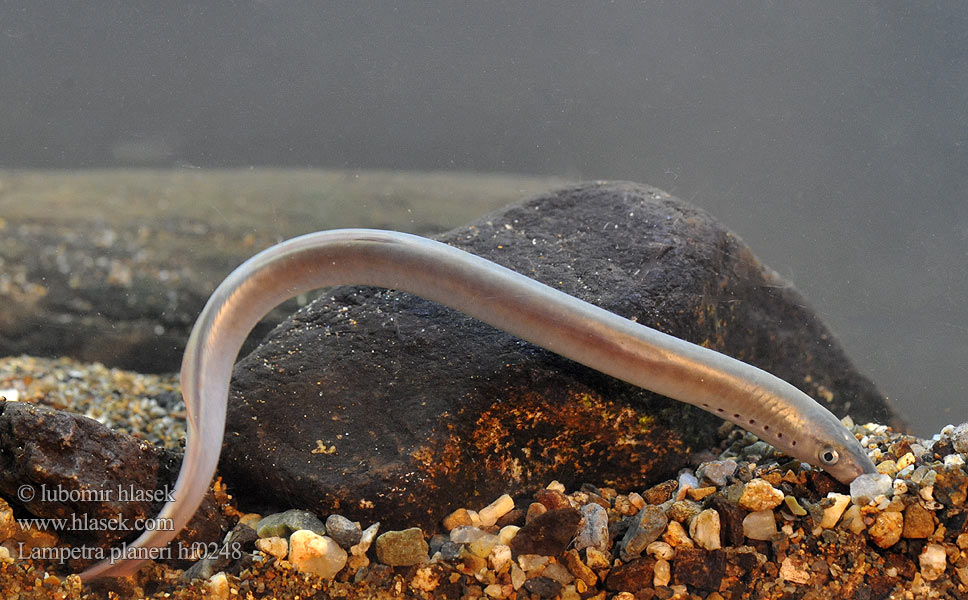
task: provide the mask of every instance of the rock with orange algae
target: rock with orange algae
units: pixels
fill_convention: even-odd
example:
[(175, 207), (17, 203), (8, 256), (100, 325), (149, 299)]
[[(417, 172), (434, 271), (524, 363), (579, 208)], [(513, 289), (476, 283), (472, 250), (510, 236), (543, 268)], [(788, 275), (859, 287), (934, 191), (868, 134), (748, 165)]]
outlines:
[[(262, 501), (310, 508), (321, 514), (338, 512), (355, 521), (435, 527), (454, 503), (479, 506), (501, 494), (531, 492), (538, 483), (556, 478), (570, 484), (584, 480), (638, 485), (675, 473), (690, 448), (705, 446), (721, 422), (713, 415), (610, 378), (454, 311), (413, 295), (371, 287), (342, 287), (332, 290), (285, 321), (235, 369), (221, 471), (242, 495), (260, 495)], [(831, 335), (790, 284), (759, 263), (742, 241), (704, 212), (654, 188), (627, 183), (590, 183), (560, 190), (505, 209), (440, 236), (441, 240), (492, 260), (621, 315), (756, 364), (805, 389), (837, 414), (849, 408), (858, 421), (891, 414), (873, 384), (854, 370)]]

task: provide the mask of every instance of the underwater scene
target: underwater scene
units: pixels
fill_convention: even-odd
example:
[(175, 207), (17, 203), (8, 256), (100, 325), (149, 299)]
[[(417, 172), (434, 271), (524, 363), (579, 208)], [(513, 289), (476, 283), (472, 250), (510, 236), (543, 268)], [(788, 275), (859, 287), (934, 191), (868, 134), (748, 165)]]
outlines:
[(0, 598), (338, 598), (636, 600), (670, 599), (966, 598), (968, 592), (968, 6), (961, 3), (589, 2), (334, 2), (124, 3), (97, 0), (83, 4), (3, 2), (0, 12)]

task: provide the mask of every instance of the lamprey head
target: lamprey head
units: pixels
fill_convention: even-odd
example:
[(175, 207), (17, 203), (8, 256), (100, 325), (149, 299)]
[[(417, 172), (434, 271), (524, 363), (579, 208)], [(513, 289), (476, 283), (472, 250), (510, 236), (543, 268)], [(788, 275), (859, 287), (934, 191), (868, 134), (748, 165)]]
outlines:
[(858, 475), (877, 472), (875, 466), (862, 446), (847, 429), (841, 426), (837, 432), (828, 432), (824, 435), (817, 436), (813, 445), (815, 449), (813, 459), (809, 461), (827, 472), (841, 483), (848, 484), (854, 480)]

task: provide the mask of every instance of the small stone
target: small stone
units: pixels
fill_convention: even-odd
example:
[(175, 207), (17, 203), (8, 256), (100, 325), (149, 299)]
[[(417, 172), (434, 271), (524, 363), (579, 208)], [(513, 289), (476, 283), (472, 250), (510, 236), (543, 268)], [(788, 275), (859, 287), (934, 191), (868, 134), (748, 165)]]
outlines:
[(671, 580), (671, 567), (669, 562), (665, 560), (660, 559), (655, 562), (653, 573), (653, 584), (655, 587), (662, 586), (667, 586)]
[(955, 427), (950, 435), (953, 447), (955, 451), (961, 454), (968, 454), (968, 421)]
[(965, 459), (963, 455), (959, 454), (950, 454), (945, 456), (943, 460), (943, 464), (946, 469), (953, 469), (963, 467), (965, 466)]
[(350, 553), (355, 556), (361, 556), (365, 555), (376, 537), (381, 523), (376, 522), (362, 532), (360, 541), (355, 545), (350, 548)]
[(551, 558), (538, 554), (522, 554), (517, 557), (517, 564), (530, 576), (535, 576), (540, 573), (549, 562)]
[(281, 513), (277, 513), (266, 516), (257, 523), (255, 529), (260, 538), (271, 537), (289, 537), (293, 532), (301, 530), (309, 530), (321, 536), (326, 534), (325, 524), (314, 514), (303, 510), (292, 509)]
[(931, 536), (935, 528), (933, 513), (925, 508), (919, 503), (915, 503), (906, 507), (903, 512), (903, 524), (902, 537), (909, 539), (925, 539)]
[(347, 561), (347, 553), (332, 539), (309, 530), (297, 530), (289, 536), (289, 561), (295, 569), (301, 572), (314, 574), (326, 579), (331, 579), (344, 567)]
[(936, 478), (933, 485), (934, 495), (938, 502), (948, 506), (960, 506), (966, 503), (966, 499), (968, 499), (968, 476), (962, 468), (955, 468), (953, 469), (947, 469), (936, 473)]
[(16, 532), (18, 528), (12, 509), (8, 503), (4, 499), (0, 498), (0, 543), (12, 537)]
[(712, 509), (706, 509), (701, 512), (690, 522), (689, 529), (689, 534), (693, 541), (701, 548), (708, 550), (716, 550), (721, 548), (720, 535), (721, 530), (720, 517), (718, 512)]
[(678, 486), (678, 481), (674, 480), (668, 480), (651, 487), (642, 493), (643, 498), (648, 504), (655, 505), (661, 504), (671, 499)]
[(847, 529), (856, 534), (861, 533), (866, 527), (863, 518), (860, 505), (852, 504), (846, 511), (843, 516), (842, 522)]
[(275, 536), (271, 537), (257, 539), (254, 543), (255, 547), (262, 552), (278, 559), (284, 559), (288, 552), (288, 543), (286, 539), (280, 537)]
[(505, 596), (503, 588), (500, 584), (490, 584), (485, 587), (483, 591), (486, 596), (497, 599), (506, 597)]
[(473, 524), (469, 512), (466, 508), (459, 508), (448, 515), (443, 519), (442, 524), (446, 531), (450, 531), (459, 526), (469, 526)]
[(228, 600), (230, 596), (230, 589), (228, 580), (225, 573), (220, 571), (209, 578), (205, 583), (206, 593), (205, 600)]
[(526, 514), (525, 519), (525, 523), (530, 523), (533, 519), (542, 514), (546, 513), (548, 509), (545, 505), (539, 502), (534, 502), (529, 505)]
[(608, 529), (608, 514), (605, 508), (593, 503), (582, 506), (580, 510), (581, 514), (584, 518), (584, 525), (575, 539), (573, 546), (577, 551), (590, 547), (606, 550), (610, 544)]
[(707, 551), (699, 549), (684, 549), (677, 552), (675, 562), (674, 577), (676, 585), (686, 585), (708, 591), (718, 590), (725, 573), (726, 565), (725, 554), (722, 550)]
[(823, 509), (823, 515), (820, 522), (820, 527), (824, 529), (830, 529), (834, 527), (840, 519), (851, 502), (851, 497), (845, 494), (831, 492), (827, 494), (827, 498), (833, 501), (831, 504)]
[(605, 580), (605, 588), (610, 591), (617, 592), (623, 591), (633, 593), (652, 584), (654, 572), (657, 561), (651, 558), (638, 558), (612, 568)]
[(801, 559), (791, 556), (787, 556), (782, 562), (779, 571), (779, 575), (783, 580), (788, 581), (802, 585), (809, 583), (811, 577), (809, 565)]
[(672, 560), (675, 555), (675, 550), (671, 545), (663, 541), (655, 541), (648, 545), (646, 549), (646, 554), (657, 559)]
[(784, 498), (784, 503), (787, 509), (792, 514), (796, 516), (806, 516), (807, 512), (799, 503), (795, 497), (791, 495), (786, 495)]
[(783, 492), (775, 488), (768, 482), (759, 478), (753, 478), (744, 487), (738, 503), (742, 507), (752, 512), (771, 510), (783, 502), (784, 496)]
[(732, 476), (736, 471), (737, 465), (736, 461), (726, 460), (718, 460), (704, 463), (699, 466), (697, 470), (697, 476), (701, 479), (707, 480), (718, 487), (722, 487), (726, 485), (728, 478)]
[(893, 493), (893, 481), (891, 477), (887, 475), (877, 473), (875, 474), (862, 474), (855, 478), (850, 485), (850, 494), (853, 502), (857, 504), (866, 505), (873, 501), (877, 496), (891, 496)]
[(663, 534), (661, 539), (674, 548), (685, 547), (690, 548), (694, 546), (693, 542), (686, 531), (678, 521), (670, 521), (665, 532)]
[(245, 525), (255, 530), (258, 522), (262, 519), (262, 515), (255, 513), (244, 513), (239, 519), (238, 523)]
[(526, 579), (526, 574), (518, 565), (512, 562), (510, 570), (510, 578), (513, 589), (518, 590), (524, 583)]
[(548, 577), (539, 576), (527, 580), (524, 584), (524, 589), (540, 598), (553, 598), (558, 595), (562, 588), (561, 584)]
[(968, 533), (962, 533), (957, 536), (956, 541), (956, 545), (962, 550), (968, 550)]
[(486, 507), (478, 512), (482, 527), (489, 527), (495, 524), (500, 517), (511, 511), (514, 507), (514, 502), (510, 495), (504, 494)]
[(898, 471), (898, 466), (896, 462), (892, 460), (886, 460), (881, 462), (876, 465), (876, 472), (887, 475), (891, 477), (895, 477)]
[(456, 543), (464, 544), (468, 544), (487, 534), (487, 533), (477, 527), (468, 525), (462, 525), (454, 528), (449, 532), (450, 540)]
[(519, 530), (509, 544), (514, 555), (523, 554), (539, 554), (551, 556), (555, 556), (565, 551), (577, 534), (583, 516), (579, 511), (572, 508), (549, 510), (550, 511), (537, 517)]
[(408, 566), (417, 564), (427, 561), (429, 548), (420, 528), (409, 528), (401, 531), (388, 531), (378, 536), (375, 542), (375, 549), (377, 558), (381, 563), (391, 566)]
[(670, 522), (660, 507), (648, 505), (632, 518), (630, 525), (619, 545), (620, 554), (623, 560), (627, 561), (640, 555), (650, 543), (658, 539)]
[(468, 551), (477, 556), (483, 558), (487, 558), (491, 552), (491, 551), (498, 543), (498, 536), (491, 534), (484, 534), (467, 545)]
[(936, 543), (928, 543), (923, 549), (918, 558), (922, 577), (928, 581), (933, 581), (939, 578), (944, 572), (946, 568), (946, 554), (943, 546)]
[(711, 495), (717, 491), (716, 486), (708, 486), (706, 487), (686, 489), (686, 495), (690, 500), (699, 501)]
[(511, 562), (512, 558), (511, 550), (507, 545), (501, 544), (495, 544), (492, 548), (488, 556), (487, 555), (488, 564), (494, 572), (499, 572), (503, 570), (505, 566)]
[(882, 512), (877, 515), (874, 522), (867, 531), (872, 541), (880, 548), (887, 548), (895, 544), (900, 540), (903, 528), (903, 517), (901, 513), (897, 512)]
[(743, 520), (743, 528), (745, 537), (755, 540), (770, 540), (777, 532), (775, 517), (772, 510), (764, 510), (749, 513)]
[(547, 509), (552, 510), (566, 508), (571, 508), (571, 503), (566, 495), (561, 491), (553, 489), (542, 489), (535, 492), (535, 500), (544, 505)]
[(520, 527), (513, 525), (508, 525), (501, 528), (498, 533), (499, 543), (509, 545), (511, 538), (512, 540), (520, 529)]
[(589, 588), (596, 585), (598, 578), (594, 571), (585, 564), (581, 559), (577, 551), (573, 549), (564, 553), (563, 558), (565, 564), (573, 576), (584, 582)]
[(719, 513), (721, 522), (721, 530), (723, 534), (723, 540), (727, 546), (742, 546), (745, 542), (745, 535), (743, 525), (743, 520), (747, 513), (737, 505), (729, 501), (724, 497), (720, 495), (713, 495), (707, 503), (707, 506), (715, 510)]
[(326, 518), (325, 524), (326, 534), (339, 544), (343, 549), (348, 549), (360, 542), (362, 536), (362, 532), (360, 524), (352, 521), (341, 515), (333, 514)]
[(610, 567), (612, 558), (610, 553), (599, 550), (593, 547), (586, 549), (586, 565), (590, 568), (595, 570), (606, 569)]
[(910, 466), (915, 464), (916, 459), (915, 455), (911, 452), (907, 452), (898, 459), (896, 464), (898, 472)]
[(546, 567), (542, 573), (543, 576), (548, 577), (558, 582), (564, 586), (571, 584), (574, 580), (574, 576), (568, 571), (567, 567), (560, 563), (551, 563)]
[(671, 520), (680, 522), (684, 522), (698, 515), (702, 510), (701, 505), (694, 501), (690, 500), (679, 500), (672, 503), (666, 511), (666, 516)]

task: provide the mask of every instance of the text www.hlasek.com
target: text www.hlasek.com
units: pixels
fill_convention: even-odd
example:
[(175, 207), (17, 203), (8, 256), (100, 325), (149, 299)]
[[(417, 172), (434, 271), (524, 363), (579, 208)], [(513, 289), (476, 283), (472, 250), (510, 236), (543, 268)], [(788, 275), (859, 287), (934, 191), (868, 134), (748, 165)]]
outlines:
[[(169, 560), (174, 557), (171, 547), (151, 548), (131, 547), (125, 543), (109, 549), (92, 546), (54, 547), (32, 547), (20, 541), (18, 551), (21, 559), (40, 559), (57, 561), (62, 563), (73, 559), (96, 560), (108, 560), (113, 564), (116, 560), (129, 559)], [(173, 519), (163, 518), (141, 518), (129, 519), (119, 514), (115, 517), (107, 518), (93, 518), (86, 515), (72, 515), (68, 518), (44, 518), (22, 519), (17, 521), (20, 528), (47, 531), (83, 530), (88, 531), (132, 531), (174, 530)], [(178, 559), (189, 559), (198, 554), (198, 549), (178, 547)]]

